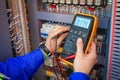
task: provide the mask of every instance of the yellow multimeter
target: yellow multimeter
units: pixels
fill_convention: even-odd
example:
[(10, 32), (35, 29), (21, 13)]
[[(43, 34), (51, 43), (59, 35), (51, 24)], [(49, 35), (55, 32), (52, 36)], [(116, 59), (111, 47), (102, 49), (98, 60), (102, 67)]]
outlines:
[(92, 40), (95, 35), (98, 23), (98, 21), (97, 17), (92, 15), (88, 14), (77, 13), (74, 17), (70, 30), (68, 35), (65, 41), (65, 44), (64, 44), (62, 57), (66, 57), (72, 55), (76, 53), (77, 49), (76, 43), (78, 38), (82, 38), (84, 45), (83, 50), (84, 48), (84, 53), (87, 54), (88, 49)]

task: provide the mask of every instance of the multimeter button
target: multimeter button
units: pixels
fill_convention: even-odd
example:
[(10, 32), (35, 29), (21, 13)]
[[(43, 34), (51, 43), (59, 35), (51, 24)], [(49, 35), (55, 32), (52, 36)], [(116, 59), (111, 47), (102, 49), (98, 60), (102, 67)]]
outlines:
[(80, 32), (79, 30), (78, 35), (81, 35), (81, 31)]
[(85, 33), (83, 32), (81, 33), (82, 37)]
[(87, 34), (83, 34), (83, 39), (86, 35)]
[(73, 37), (75, 38), (71, 39), (75, 44), (77, 40), (77, 39), (78, 38)]
[(75, 45), (73, 41), (71, 40), (69, 40), (65, 42), (69, 45)]
[(74, 36), (70, 36), (73, 38), (74, 38)]
[(65, 46), (67, 50), (68, 48), (70, 52), (71, 51), (76, 50), (76, 46), (73, 44), (66, 44)]
[(75, 35), (78, 31), (74, 31)]
[(68, 46), (72, 49), (76, 49), (76, 46), (74, 45), (70, 45)]
[(73, 30), (70, 30), (70, 32), (73, 32)]

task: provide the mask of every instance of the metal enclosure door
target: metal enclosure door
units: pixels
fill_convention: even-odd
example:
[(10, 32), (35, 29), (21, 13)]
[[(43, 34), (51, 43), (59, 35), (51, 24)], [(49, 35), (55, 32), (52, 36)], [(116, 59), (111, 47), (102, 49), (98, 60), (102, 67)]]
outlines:
[(108, 65), (107, 80), (120, 80), (120, 0), (113, 0), (112, 5), (112, 13), (111, 18), (112, 16), (111, 21), (111, 29), (110, 32), (111, 30), (110, 35), (110, 41), (109, 52)]

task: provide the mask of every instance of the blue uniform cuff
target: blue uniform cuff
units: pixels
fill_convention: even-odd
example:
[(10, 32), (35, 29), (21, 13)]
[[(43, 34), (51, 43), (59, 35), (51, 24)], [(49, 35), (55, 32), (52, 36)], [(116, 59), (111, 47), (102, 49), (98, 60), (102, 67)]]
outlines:
[(80, 72), (75, 72), (71, 74), (69, 78), (69, 80), (89, 80), (89, 76), (87, 74)]

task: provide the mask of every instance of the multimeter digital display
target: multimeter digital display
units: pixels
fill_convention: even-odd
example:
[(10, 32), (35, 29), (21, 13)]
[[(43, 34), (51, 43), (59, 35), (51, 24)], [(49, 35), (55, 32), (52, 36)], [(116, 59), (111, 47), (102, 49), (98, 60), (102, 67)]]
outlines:
[(82, 38), (84, 45), (83, 50), (84, 48), (84, 53), (86, 54), (88, 50), (88, 48), (96, 32), (97, 26), (97, 21), (98, 23), (97, 17), (93, 16), (94, 15), (84, 14), (79, 13), (75, 15), (71, 26), (70, 31), (65, 41), (65, 43), (63, 49), (63, 55), (62, 53), (63, 57), (65, 57), (76, 53), (77, 48), (76, 43), (78, 38)]
[(90, 18), (86, 18), (78, 16), (76, 16), (76, 18), (74, 22), (74, 26), (83, 27), (84, 28), (88, 28), (90, 24), (91, 19)]

